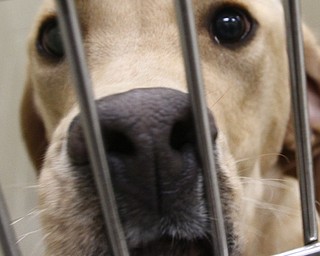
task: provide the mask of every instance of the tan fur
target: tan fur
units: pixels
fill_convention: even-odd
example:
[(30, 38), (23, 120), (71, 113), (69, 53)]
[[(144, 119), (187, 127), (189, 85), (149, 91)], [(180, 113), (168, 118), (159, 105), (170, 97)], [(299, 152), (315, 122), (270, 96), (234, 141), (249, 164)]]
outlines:
[[(212, 1), (194, 1), (208, 104), (215, 117), (219, 133), (218, 145), (219, 164), (226, 174), (228, 182), (236, 192), (234, 206), (238, 210), (231, 216), (238, 227), (243, 245), (242, 255), (267, 255), (302, 246), (302, 232), (298, 184), (296, 179), (286, 175), (283, 166), (279, 164), (279, 155), (283, 147), (290, 115), (290, 100), (287, 59), (282, 4), (277, 0), (218, 0)], [(77, 2), (96, 99), (137, 88), (163, 87), (172, 88), (183, 92), (187, 91), (183, 65), (173, 7), (173, 2), (168, 0), (155, 1), (143, 0), (139, 1), (125, 0), (119, 2), (94, 0), (87, 1), (79, 0)], [(31, 34), (29, 49), (29, 75), (22, 113), (24, 130), (31, 131), (32, 126), (30, 111), (37, 112), (47, 132), (38, 139), (30, 138), (32, 132), (24, 133), (32, 157), (39, 168), (38, 158), (46, 152), (32, 149), (32, 145), (40, 141), (48, 141), (49, 145), (40, 175), (40, 207), (44, 210), (42, 218), (45, 232), (48, 255), (89, 255), (89, 249), (85, 246), (100, 240), (94, 235), (99, 223), (93, 221), (97, 215), (97, 201), (92, 202), (88, 205), (81, 201), (74, 187), (79, 185), (71, 172), (66, 153), (66, 136), (71, 120), (79, 112), (71, 85), (71, 76), (66, 61), (55, 66), (37, 55), (35, 45), (38, 29), (43, 19), (56, 13), (52, 1), (46, 0)], [(258, 22), (259, 26), (253, 40), (245, 46), (231, 50), (213, 43), (206, 29), (203, 18), (212, 10), (225, 2), (244, 6)], [(320, 84), (319, 74), (320, 56), (318, 47), (308, 31), (306, 41), (307, 70), (315, 83)], [(36, 109), (26, 107), (28, 104)]]

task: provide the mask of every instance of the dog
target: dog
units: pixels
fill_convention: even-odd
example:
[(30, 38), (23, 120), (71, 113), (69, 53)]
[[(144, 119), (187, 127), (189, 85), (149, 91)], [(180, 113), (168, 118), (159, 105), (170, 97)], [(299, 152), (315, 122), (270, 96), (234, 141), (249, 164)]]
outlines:
[[(130, 254), (142, 256), (191, 256), (212, 255), (209, 219), (204, 192), (203, 179), (186, 81), (173, 1), (129, 0), (116, 1), (80, 0), (76, 3), (99, 116), (119, 212)], [(229, 255), (269, 255), (303, 246), (303, 241), (298, 184), (294, 157), (295, 148), (291, 122), (290, 89), (283, 6), (280, 0), (203, 0), (194, 2), (196, 24), (198, 33), (212, 138), (215, 148)], [(89, 159), (79, 119), (79, 110), (72, 86), (72, 79), (61, 39), (53, 0), (45, 0), (37, 18), (30, 37), (28, 51), (28, 75), (21, 107), (22, 131), (28, 151), (39, 176), (39, 202), (47, 255), (111, 255), (108, 245), (98, 199), (91, 171)], [(320, 49), (313, 34), (303, 26), (313, 146), (314, 150), (316, 183), (319, 183), (320, 161), (319, 153), (320, 111)]]

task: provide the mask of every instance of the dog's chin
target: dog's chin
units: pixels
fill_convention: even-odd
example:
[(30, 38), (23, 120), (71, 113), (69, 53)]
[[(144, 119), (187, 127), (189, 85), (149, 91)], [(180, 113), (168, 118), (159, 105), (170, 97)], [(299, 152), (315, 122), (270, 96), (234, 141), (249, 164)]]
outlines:
[(165, 237), (158, 240), (153, 241), (133, 248), (129, 248), (130, 250), (130, 255), (135, 256), (150, 256), (154, 255), (161, 256), (203, 256), (212, 255), (212, 247), (208, 239), (196, 239), (191, 241), (187, 240), (181, 240), (168, 237)]

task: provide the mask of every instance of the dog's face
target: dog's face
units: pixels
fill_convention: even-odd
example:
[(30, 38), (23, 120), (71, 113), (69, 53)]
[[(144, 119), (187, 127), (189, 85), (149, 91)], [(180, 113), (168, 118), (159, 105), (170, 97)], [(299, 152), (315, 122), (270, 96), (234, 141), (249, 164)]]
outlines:
[[(210, 243), (207, 208), (204, 194), (203, 181), (186, 83), (173, 1), (125, 0), (118, 2), (107, 0), (77, 0), (77, 6), (95, 95), (120, 215), (131, 255), (209, 255), (212, 250)], [(255, 203), (268, 200), (274, 204), (286, 194), (292, 194), (287, 204), (297, 205), (297, 192), (282, 191), (280, 185), (267, 187), (258, 179), (283, 179), (283, 175), (276, 164), (281, 151), (290, 114), (288, 73), (282, 1), (274, 0), (210, 0), (194, 1), (195, 11), (211, 124), (213, 142), (216, 146), (219, 179), (230, 253), (234, 255), (242, 254), (269, 253), (293, 246), (301, 237), (296, 227), (291, 230), (292, 238), (286, 238), (287, 243), (281, 246), (283, 232), (275, 229), (279, 221), (292, 220), (299, 224), (299, 212), (291, 211), (280, 216), (269, 209), (263, 216), (268, 220), (260, 221), (262, 211)], [(40, 183), (40, 205), (43, 210), (42, 219), (49, 255), (107, 255), (108, 250), (104, 227), (79, 118), (79, 112), (72, 86), (72, 79), (60, 40), (53, 1), (45, 1), (31, 37), (29, 48), (30, 66), (23, 112), (23, 122), (26, 140), (35, 164), (41, 166)], [(282, 195), (274, 199), (272, 193), (281, 191)], [(41, 155), (46, 148), (45, 161), (41, 162)], [(265, 228), (266, 237), (258, 236)], [(254, 245), (247, 242), (254, 241)]]

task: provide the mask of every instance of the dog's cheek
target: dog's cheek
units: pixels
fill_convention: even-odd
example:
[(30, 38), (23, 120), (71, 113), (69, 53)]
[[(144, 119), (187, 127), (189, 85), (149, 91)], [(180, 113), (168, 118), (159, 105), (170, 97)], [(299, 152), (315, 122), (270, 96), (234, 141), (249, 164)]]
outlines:
[(93, 192), (87, 181), (83, 177), (79, 177), (78, 173), (72, 168), (69, 162), (66, 151), (66, 141), (64, 137), (65, 132), (61, 125), (60, 130), (56, 131), (46, 154), (44, 165), (39, 180), (39, 204), (45, 239), (45, 243), (48, 255), (106, 255), (108, 249), (106, 245), (106, 238), (104, 234), (104, 227), (100, 212), (100, 208), (97, 196)]
[[(44, 229), (45, 241), (49, 255), (105, 255), (108, 249), (106, 245), (106, 238), (104, 234), (104, 225), (102, 221), (98, 199), (88, 188), (86, 182), (80, 182), (75, 173), (72, 173), (73, 169), (58, 169), (47, 166), (43, 169), (40, 179), (40, 199), (39, 197), (42, 224)], [(57, 159), (52, 159), (55, 163), (57, 163)], [(90, 192), (85, 195), (83, 196), (86, 192)]]
[[(242, 250), (243, 252), (245, 237), (242, 235), (245, 234), (244, 227), (247, 225), (239, 221), (239, 213), (242, 217), (243, 208), (245, 208), (242, 203), (243, 191), (239, 177), (237, 173), (236, 163), (228, 147), (226, 139), (223, 133), (220, 132), (217, 139), (216, 148), (216, 155), (220, 173), (219, 178), (219, 184), (221, 184), (220, 190), (222, 201), (222, 206), (224, 210), (226, 229), (233, 230), (229, 232), (228, 241), (229, 245), (233, 252), (232, 255), (240, 255)], [(234, 241), (238, 241), (235, 244)]]

